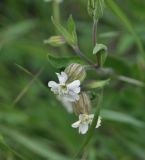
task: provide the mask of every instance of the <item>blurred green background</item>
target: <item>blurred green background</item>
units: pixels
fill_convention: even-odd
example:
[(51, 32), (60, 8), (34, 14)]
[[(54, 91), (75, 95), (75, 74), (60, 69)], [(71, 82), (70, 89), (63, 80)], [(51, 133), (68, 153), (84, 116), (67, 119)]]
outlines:
[[(54, 73), (59, 71), (48, 63), (47, 56), (48, 53), (54, 56), (68, 56), (73, 55), (73, 50), (67, 46), (59, 48), (54, 48), (44, 44), (43, 40), (57, 33), (50, 19), (54, 12), (54, 6), (52, 2), (47, 3), (42, 0), (1, 0), (0, 3), (0, 160), (65, 160), (69, 160), (78, 150), (85, 137), (78, 134), (77, 130), (71, 128), (71, 124), (77, 120), (76, 116), (68, 113), (62, 105), (50, 91), (46, 84), (50, 80), (56, 80), (56, 76)], [(145, 0), (106, 0), (106, 5), (103, 18), (99, 21), (97, 38), (99, 42), (107, 45), (109, 49), (109, 55), (106, 63), (105, 68), (109, 69), (109, 75), (96, 74), (93, 71), (88, 74), (88, 79), (100, 79), (103, 77), (111, 77), (111, 83), (104, 90), (104, 96), (101, 113), (103, 118), (102, 127), (96, 130), (92, 139), (88, 156), (88, 160), (145, 160), (145, 90), (144, 86), (145, 78), (145, 53), (143, 49), (145, 46)], [(87, 12), (87, 1), (83, 0), (65, 0), (60, 5), (60, 12), (61, 20), (64, 24), (71, 13), (76, 23), (80, 49), (85, 52), (87, 56), (93, 60), (92, 49), (92, 36), (91, 38), (92, 21)]]

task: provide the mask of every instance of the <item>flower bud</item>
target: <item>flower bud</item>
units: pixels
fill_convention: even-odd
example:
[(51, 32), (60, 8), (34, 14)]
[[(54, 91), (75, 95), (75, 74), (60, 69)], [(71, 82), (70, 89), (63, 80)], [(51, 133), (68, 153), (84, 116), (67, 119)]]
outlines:
[(85, 114), (89, 114), (91, 107), (91, 102), (89, 96), (84, 92), (83, 91), (80, 95), (80, 97), (78, 101), (74, 102), (74, 104), (73, 108), (76, 115)]
[(44, 40), (45, 45), (46, 44), (48, 44), (55, 47), (58, 47), (64, 44), (65, 44), (65, 40), (63, 36), (53, 36), (49, 38), (50, 39)]
[(104, 0), (88, 0), (88, 11), (89, 15), (93, 17), (93, 18), (97, 20), (103, 16), (104, 4)]
[(68, 82), (70, 82), (76, 80), (80, 80), (81, 82), (85, 79), (86, 75), (86, 72), (83, 66), (79, 64), (70, 64), (65, 70), (64, 72), (68, 75)]

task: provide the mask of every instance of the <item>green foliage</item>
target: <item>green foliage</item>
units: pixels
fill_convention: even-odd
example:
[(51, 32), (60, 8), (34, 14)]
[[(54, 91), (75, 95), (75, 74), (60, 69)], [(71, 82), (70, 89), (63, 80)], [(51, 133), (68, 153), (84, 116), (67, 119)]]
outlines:
[(76, 31), (75, 24), (73, 20), (72, 16), (70, 16), (67, 23), (67, 29), (57, 22), (55, 21), (53, 17), (52, 16), (52, 21), (55, 26), (59, 32), (59, 33), (63, 35), (65, 39), (68, 44), (74, 47), (77, 45), (77, 36)]
[[(98, 84), (98, 79), (106, 79), (111, 76), (111, 84), (104, 86), (104, 99), (101, 106), (102, 126), (96, 130), (92, 130), (85, 136), (80, 136), (77, 131), (71, 128), (71, 124), (77, 119), (74, 115), (68, 114), (63, 106), (50, 91), (47, 86), (47, 82), (56, 78), (54, 73), (72, 63), (78, 63), (85, 64), (77, 56), (73, 56), (74, 52), (69, 46), (65, 45), (59, 48), (54, 48), (43, 44), (43, 40), (53, 35), (55, 29), (50, 19), (53, 12), (52, 3), (44, 3), (44, 1), (8, 0), (0, 2), (1, 9), (0, 38), (0, 129), (0, 159), (22, 160), (61, 159), (71, 159), (73, 154), (77, 154), (83, 143), (84, 146), (89, 139), (90, 135), (93, 135), (89, 152), (88, 159), (93, 160), (97, 159), (104, 160), (108, 159), (121, 160), (130, 160), (145, 159), (144, 149), (145, 145), (144, 133), (145, 129), (144, 124), (145, 120), (144, 111), (145, 100), (144, 99), (145, 92), (144, 87), (145, 80), (144, 67), (144, 48), (145, 40), (144, 36), (145, 30), (145, 13), (144, 15), (145, 2), (141, 0), (126, 0), (125, 2), (121, 0), (105, 0), (106, 5), (102, 19), (99, 23), (97, 35), (98, 39), (97, 42), (104, 43), (108, 48), (108, 55), (107, 60), (103, 66), (104, 72), (99, 70), (97, 73), (89, 67), (87, 67), (87, 75), (86, 79), (95, 79), (95, 84)], [(53, 21), (58, 31), (65, 39), (70, 46), (75, 45), (79, 43), (81, 49), (89, 59), (96, 63), (96, 56), (92, 54), (91, 22), (87, 15), (86, 1), (77, 1), (72, 0), (68, 1), (64, 1), (60, 5), (61, 21), (66, 22), (66, 17), (72, 13), (77, 27), (78, 39), (76, 36), (76, 29), (71, 16), (69, 20), (68, 27), (64, 27), (53, 19)], [(94, 98), (92, 102), (93, 110), (95, 110), (98, 99)], [(97, 96), (98, 90), (92, 89)], [(41, 74), (39, 74), (44, 65), (46, 64)], [(97, 118), (99, 111), (97, 111), (95, 117)], [(101, 54), (97, 50), (96, 55)], [(51, 53), (48, 57), (47, 53)]]

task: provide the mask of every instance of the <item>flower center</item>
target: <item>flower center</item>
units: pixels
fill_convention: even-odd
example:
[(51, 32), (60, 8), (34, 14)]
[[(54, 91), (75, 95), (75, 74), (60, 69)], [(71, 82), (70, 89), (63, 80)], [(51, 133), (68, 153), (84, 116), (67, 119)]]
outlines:
[(64, 84), (60, 84), (60, 94), (65, 95), (63, 94), (67, 94), (68, 90), (67, 87), (68, 86)]
[(67, 86), (65, 84), (61, 84), (63, 85), (60, 85), (61, 89), (65, 91), (67, 91)]
[(81, 121), (83, 122), (81, 123), (88, 123), (89, 121), (90, 120), (88, 115), (84, 114)]

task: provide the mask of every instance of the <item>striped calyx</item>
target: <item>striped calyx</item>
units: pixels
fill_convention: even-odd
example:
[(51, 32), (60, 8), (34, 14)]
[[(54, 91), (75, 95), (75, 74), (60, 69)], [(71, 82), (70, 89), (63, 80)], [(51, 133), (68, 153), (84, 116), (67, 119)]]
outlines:
[(78, 101), (74, 102), (74, 104), (73, 108), (76, 115), (85, 114), (89, 114), (89, 113), (91, 109), (91, 102), (89, 97), (86, 92), (81, 92), (80, 97)]
[(86, 72), (83, 66), (79, 64), (71, 64), (67, 67), (66, 68), (64, 72), (68, 75), (68, 82), (70, 82), (76, 80), (80, 80), (81, 83), (85, 78), (86, 76)]
[(58, 47), (63, 45), (63, 43), (64, 45), (66, 41), (65, 40), (63, 36), (52, 36), (48, 39), (44, 40), (44, 43), (47, 44), (52, 45), (50, 46)]

